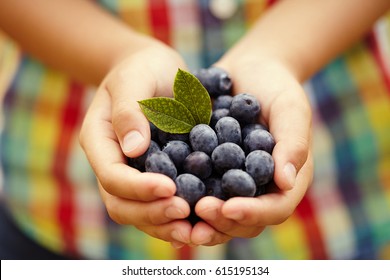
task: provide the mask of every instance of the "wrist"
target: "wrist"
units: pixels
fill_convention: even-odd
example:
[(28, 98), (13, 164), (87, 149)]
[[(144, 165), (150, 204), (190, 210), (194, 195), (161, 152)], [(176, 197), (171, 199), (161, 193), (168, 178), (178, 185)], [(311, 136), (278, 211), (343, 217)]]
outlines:
[(161, 43), (160, 42), (149, 36), (142, 34), (136, 32), (130, 29), (122, 38), (117, 44), (115, 50), (109, 60), (108, 65), (108, 71), (114, 68), (126, 58), (135, 54), (138, 52), (157, 45)]
[(253, 50), (249, 50), (248, 47), (246, 51), (242, 51), (238, 49), (233, 49), (224, 55), (215, 65), (224, 69), (233, 76), (242, 76), (243, 73), (251, 74), (259, 69), (268, 69), (271, 74), (277, 69), (284, 72), (298, 81), (302, 83), (304, 74), (302, 72), (301, 67), (297, 66), (294, 62), (283, 56), (273, 51), (267, 51), (266, 49), (260, 48)]

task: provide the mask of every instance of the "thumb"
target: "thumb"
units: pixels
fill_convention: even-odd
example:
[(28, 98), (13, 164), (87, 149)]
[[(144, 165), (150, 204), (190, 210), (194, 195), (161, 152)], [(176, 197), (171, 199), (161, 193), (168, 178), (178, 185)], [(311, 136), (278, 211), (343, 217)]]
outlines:
[(150, 143), (150, 128), (149, 123), (140, 109), (138, 103), (133, 100), (124, 103), (120, 103), (116, 104), (112, 111), (113, 113), (113, 126), (117, 136), (119, 140), (120, 145), (124, 154), (129, 157), (136, 157), (144, 153), (147, 149)]
[[(137, 101), (147, 98), (152, 97), (155, 89), (153, 83), (142, 78), (139, 72), (130, 70), (125, 71), (127, 73), (114, 74), (114, 78), (110, 79), (107, 83), (107, 88), (111, 97), (112, 105), (112, 124), (123, 152), (128, 157), (136, 157), (142, 155), (147, 149), (150, 143), (150, 124), (141, 110)], [(126, 77), (126, 79), (121, 79), (121, 77)]]
[(293, 188), (296, 184), (296, 179), (301, 168), (305, 164), (308, 159), (309, 151), (309, 143), (308, 139), (304, 140), (303, 138), (301, 139), (296, 138), (294, 139), (285, 139), (278, 141), (274, 148), (273, 152), (273, 156), (275, 163), (275, 167), (274, 180), (276, 184), (280, 189), (285, 190), (289, 190)]
[(301, 168), (307, 161), (310, 153), (309, 152), (311, 148), (311, 109), (303, 102), (288, 107), (292, 109), (282, 111), (278, 110), (278, 114), (273, 118), (272, 129), (272, 134), (274, 135), (276, 144), (272, 153), (275, 163), (274, 181), (279, 188), (283, 190), (291, 190), (296, 184), (296, 178)]

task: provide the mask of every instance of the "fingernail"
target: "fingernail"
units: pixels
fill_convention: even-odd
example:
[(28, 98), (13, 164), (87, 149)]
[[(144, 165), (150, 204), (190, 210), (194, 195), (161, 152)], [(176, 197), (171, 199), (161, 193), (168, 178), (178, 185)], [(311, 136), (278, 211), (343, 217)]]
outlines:
[(176, 230), (175, 230), (171, 233), (171, 237), (175, 240), (181, 243), (187, 243), (186, 239), (185, 241), (184, 239), (182, 235), (183, 234), (181, 234)]
[(172, 240), (171, 245), (174, 249), (179, 249), (185, 246), (184, 245), (184, 244), (180, 242), (173, 241)]
[(185, 215), (183, 211), (177, 207), (173, 206), (169, 206), (165, 211), (165, 216), (170, 219), (181, 219), (185, 217)]
[(217, 219), (217, 215), (218, 213), (216, 208), (212, 208), (201, 212), (202, 216), (207, 220), (209, 221), (213, 221)]
[(154, 191), (153, 194), (158, 197), (169, 197), (171, 196), (171, 192), (166, 188), (161, 187), (157, 187)]
[(124, 152), (130, 152), (137, 148), (144, 140), (144, 138), (141, 133), (135, 130), (133, 131), (132, 131), (127, 134), (126, 135), (123, 140), (123, 147), (122, 147)]
[(241, 220), (243, 220), (244, 216), (244, 213), (241, 211), (237, 211), (229, 213), (226, 216), (227, 218), (238, 221)]
[(291, 163), (287, 163), (284, 168), (283, 171), (286, 178), (292, 190), (293, 186), (294, 187), (296, 179), (296, 170), (295, 166)]
[(204, 236), (203, 239), (202, 239), (194, 245), (204, 245), (210, 243), (212, 240), (212, 236)]

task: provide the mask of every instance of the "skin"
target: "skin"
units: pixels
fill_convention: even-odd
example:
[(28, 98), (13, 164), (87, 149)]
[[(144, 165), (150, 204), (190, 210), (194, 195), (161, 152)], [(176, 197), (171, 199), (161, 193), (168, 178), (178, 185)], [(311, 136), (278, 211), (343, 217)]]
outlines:
[(216, 64), (229, 72), (234, 82), (234, 91), (254, 94), (263, 105), (263, 121), (267, 123), (276, 141), (273, 156), (275, 163), (275, 184), (272, 193), (255, 198), (235, 198), (226, 202), (210, 197), (203, 198), (196, 206), (196, 213), (205, 220), (193, 226), (183, 220), (190, 212), (187, 202), (175, 196), (175, 183), (164, 175), (142, 173), (126, 165), (125, 156), (134, 157), (141, 155), (148, 147), (150, 139), (149, 125), (136, 101), (154, 96), (170, 96), (173, 83), (173, 78), (178, 68), (186, 69), (186, 65), (177, 52), (155, 39), (139, 34), (89, 1), (63, 0), (54, 1), (48, 0), (25, 1), (19, 0), (2, 0), (0, 4), (0, 27), (28, 52), (52, 67), (59, 69), (81, 81), (99, 87), (85, 117), (80, 134), (80, 142), (97, 177), (101, 196), (112, 219), (121, 224), (131, 224), (150, 235), (172, 243), (173, 247), (204, 245), (210, 246), (226, 242), (234, 237), (254, 237), (260, 234), (266, 226), (282, 223), (292, 214), (306, 192), (312, 180), (313, 168), (311, 153), (311, 112), (309, 103), (301, 84), (330, 60), (343, 51), (367, 32), (377, 18), (390, 8), (389, 0), (329, 0), (323, 1), (301, 0), (282, 0), (268, 11), (239, 42), (220, 59)]

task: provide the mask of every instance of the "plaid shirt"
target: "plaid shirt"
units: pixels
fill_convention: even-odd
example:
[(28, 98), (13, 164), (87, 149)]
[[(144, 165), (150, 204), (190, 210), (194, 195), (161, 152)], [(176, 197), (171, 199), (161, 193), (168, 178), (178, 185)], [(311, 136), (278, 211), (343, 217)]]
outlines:
[[(44, 246), (57, 252), (83, 258), (102, 259), (172, 259), (183, 258), (206, 259), (236, 258), (253, 259), (331, 259), (390, 258), (390, 14), (379, 21), (367, 37), (321, 70), (305, 84), (314, 111), (314, 182), (292, 216), (283, 224), (269, 227), (256, 239), (235, 239), (227, 244), (212, 247), (186, 248), (176, 251), (167, 243), (153, 238), (129, 226), (119, 226), (109, 219), (98, 194), (95, 177), (78, 142), (78, 132), (88, 105), (95, 89), (85, 86), (21, 53), (10, 43), (0, 38), (0, 62), (0, 82), (5, 70), (16, 68), (10, 86), (6, 88), (3, 104), (3, 123), (0, 146), (4, 195), (16, 222), (26, 234)], [(233, 15), (227, 19), (216, 18), (209, 8), (209, 0), (196, 0), (170, 1), (166, 0), (130, 1), (101, 0), (97, 2), (141, 32), (155, 36), (178, 50), (192, 69), (209, 66), (223, 54), (267, 8), (272, 1), (242, 0)]]

